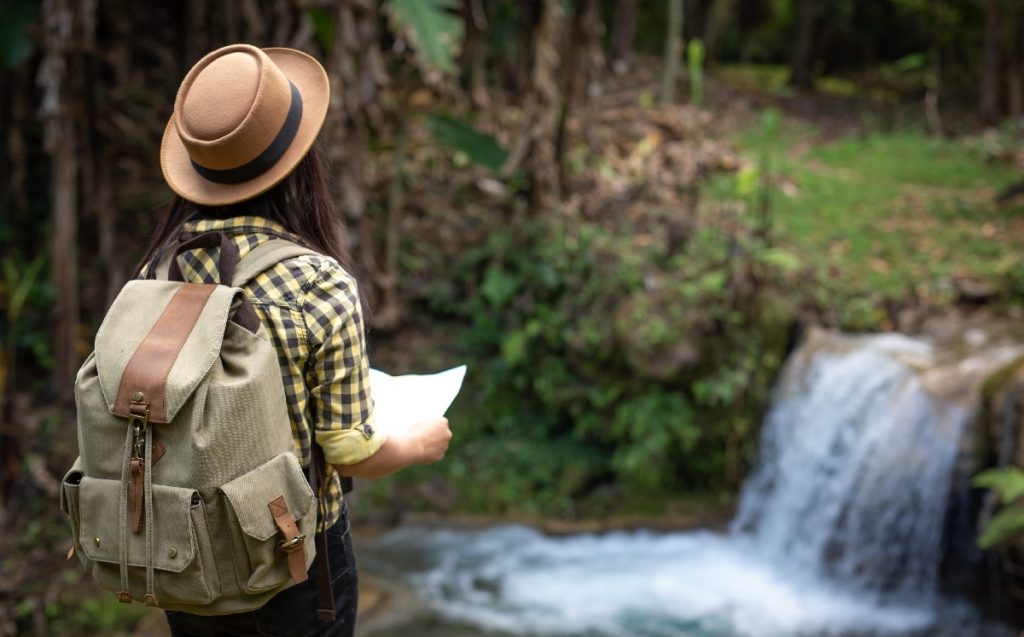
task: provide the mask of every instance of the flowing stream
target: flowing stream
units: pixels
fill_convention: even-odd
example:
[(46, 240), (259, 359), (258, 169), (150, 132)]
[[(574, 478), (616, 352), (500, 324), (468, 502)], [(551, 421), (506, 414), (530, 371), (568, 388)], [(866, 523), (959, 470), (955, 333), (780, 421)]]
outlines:
[(357, 538), (362, 569), (402, 591), (387, 619), (363, 631), (376, 636), (467, 637), (481, 635), (521, 636), (666, 637), (1013, 637), (1014, 631), (985, 623), (967, 603), (944, 598), (938, 586), (947, 510), (962, 435), (975, 413), (979, 385), (983, 378), (1022, 351), (1020, 347), (991, 342), (984, 332), (947, 347), (896, 335), (853, 337), (818, 331), (809, 336), (786, 364), (762, 431), (761, 460), (744, 485), (739, 512), (727, 534), (699, 531), (666, 533), (636, 531), (551, 538), (524, 526), (477, 530), (401, 528), (377, 539)]

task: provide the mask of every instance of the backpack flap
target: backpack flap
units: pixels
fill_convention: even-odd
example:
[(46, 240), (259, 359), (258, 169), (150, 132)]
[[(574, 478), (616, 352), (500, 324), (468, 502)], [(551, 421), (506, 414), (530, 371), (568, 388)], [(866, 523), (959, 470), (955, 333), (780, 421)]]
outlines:
[(296, 522), (315, 514), (315, 497), (294, 454), (285, 453), (222, 486), (221, 490), (227, 498), (243, 532), (256, 540), (265, 541), (278, 536), (278, 530), (268, 505), (281, 495)]
[(135, 280), (127, 283), (114, 301), (96, 336), (95, 346), (97, 371), (103, 396), (111, 413), (128, 418), (131, 403), (141, 402), (149, 406), (149, 422), (165, 423), (170, 421), (209, 372), (220, 351), (233, 300), (242, 294), (239, 289), (216, 285), (204, 285), (155, 280)]

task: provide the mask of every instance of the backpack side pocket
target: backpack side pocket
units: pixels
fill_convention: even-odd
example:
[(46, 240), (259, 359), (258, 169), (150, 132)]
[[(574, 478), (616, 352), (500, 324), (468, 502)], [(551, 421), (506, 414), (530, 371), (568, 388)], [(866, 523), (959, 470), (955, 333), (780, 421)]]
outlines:
[(71, 528), (74, 551), (80, 561), (87, 570), (91, 569), (92, 563), (82, 548), (80, 541), (79, 533), (81, 522), (81, 516), (79, 502), (79, 489), (83, 474), (76, 463), (63, 479), (60, 486), (60, 501), (61, 509), (68, 518)]
[(292, 580), (288, 565), (288, 557), (277, 544), (283, 539), (269, 507), (271, 502), (282, 496), (301, 534), (305, 536), (302, 549), (307, 571), (315, 555), (316, 499), (293, 452), (284, 452), (253, 470), (227, 483), (221, 488), (226, 500), (231, 529), (235, 567), (239, 585), (244, 592), (253, 594), (288, 586)]

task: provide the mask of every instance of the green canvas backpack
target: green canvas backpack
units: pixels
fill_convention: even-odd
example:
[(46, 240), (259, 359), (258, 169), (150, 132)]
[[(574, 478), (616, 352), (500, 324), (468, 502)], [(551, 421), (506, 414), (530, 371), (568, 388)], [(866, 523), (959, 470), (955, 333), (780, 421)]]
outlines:
[[(127, 282), (111, 306), (95, 338), (95, 349), (79, 370), (75, 384), (79, 457), (61, 483), (60, 501), (71, 527), (76, 554), (100, 586), (116, 593), (120, 601), (142, 600), (148, 605), (210, 616), (257, 609), (278, 592), (304, 579), (315, 554), (318, 501), (296, 457), (277, 354), (240, 286), (284, 259), (316, 252), (279, 238), (259, 245), (239, 261), (234, 243), (219, 233), (209, 233), (182, 244), (156, 268), (157, 278)], [(176, 259), (183, 250), (220, 247), (220, 285), (184, 283)]]

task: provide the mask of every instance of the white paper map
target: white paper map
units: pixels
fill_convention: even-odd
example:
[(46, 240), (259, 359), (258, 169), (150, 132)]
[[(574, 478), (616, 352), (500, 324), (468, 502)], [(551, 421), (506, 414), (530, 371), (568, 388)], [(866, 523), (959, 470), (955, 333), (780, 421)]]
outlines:
[(400, 431), (421, 420), (443, 416), (461, 389), (467, 368), (463, 365), (439, 373), (420, 375), (407, 375), (393, 376), (376, 369), (370, 369), (370, 385), (375, 404), (375, 414), (376, 426), (386, 432)]

